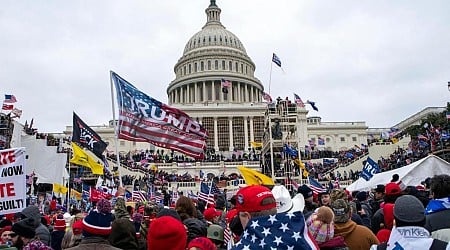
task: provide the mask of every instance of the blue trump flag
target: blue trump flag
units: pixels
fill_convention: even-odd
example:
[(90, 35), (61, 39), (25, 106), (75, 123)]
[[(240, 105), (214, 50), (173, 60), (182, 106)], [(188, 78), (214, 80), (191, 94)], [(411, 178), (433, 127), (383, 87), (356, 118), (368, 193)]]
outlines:
[(361, 173), (360, 176), (361, 177), (367, 181), (368, 181), (376, 174), (380, 172), (381, 172), (379, 167), (378, 164), (369, 157), (368, 157), (366, 162), (365, 165), (364, 165)]
[(292, 157), (298, 157), (298, 151), (294, 148), (291, 146), (287, 144), (286, 143), (283, 147), (283, 151)]

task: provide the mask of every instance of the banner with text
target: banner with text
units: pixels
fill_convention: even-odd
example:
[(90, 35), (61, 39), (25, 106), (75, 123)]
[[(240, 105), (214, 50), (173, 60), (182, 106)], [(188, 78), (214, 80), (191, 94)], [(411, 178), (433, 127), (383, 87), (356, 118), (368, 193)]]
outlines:
[(15, 148), (3, 150), (0, 150), (0, 215), (21, 212), (26, 206), (26, 182), (25, 159), (25, 148)]
[(368, 181), (376, 174), (381, 172), (380, 168), (376, 162), (374, 161), (369, 157), (368, 157), (366, 162), (360, 174), (360, 178), (361, 177), (367, 181)]

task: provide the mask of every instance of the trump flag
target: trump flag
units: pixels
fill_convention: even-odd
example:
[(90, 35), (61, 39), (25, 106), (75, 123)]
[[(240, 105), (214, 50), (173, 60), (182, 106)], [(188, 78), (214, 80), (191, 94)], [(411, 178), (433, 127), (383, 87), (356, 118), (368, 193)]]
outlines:
[(116, 88), (119, 111), (118, 137), (129, 141), (148, 142), (156, 146), (171, 149), (180, 152), (197, 159), (204, 159), (204, 151), (206, 147), (207, 131), (196, 121), (182, 111), (167, 105), (153, 98), (142, 92), (115, 73), (111, 71), (111, 78)]

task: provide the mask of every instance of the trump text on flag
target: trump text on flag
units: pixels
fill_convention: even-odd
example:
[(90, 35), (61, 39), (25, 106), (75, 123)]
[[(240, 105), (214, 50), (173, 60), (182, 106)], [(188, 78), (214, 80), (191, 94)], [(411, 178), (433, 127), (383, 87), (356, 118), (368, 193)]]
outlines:
[(24, 148), (12, 148), (14, 149), (1, 150), (0, 153), (0, 215), (19, 212), (25, 207), (26, 187), (25, 162), (25, 152)]

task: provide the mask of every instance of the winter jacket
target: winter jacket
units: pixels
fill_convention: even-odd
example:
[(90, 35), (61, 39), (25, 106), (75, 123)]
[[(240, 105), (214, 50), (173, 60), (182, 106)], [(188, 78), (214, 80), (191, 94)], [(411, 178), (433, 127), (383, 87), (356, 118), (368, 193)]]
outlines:
[(114, 208), (114, 214), (116, 219), (123, 218), (130, 219), (130, 215), (127, 210), (126, 207), (125, 201), (123, 197), (117, 197), (117, 199)]
[(65, 234), (65, 231), (57, 230), (53, 230), (51, 234), (51, 247), (55, 250), (60, 250), (62, 249), (61, 245)]
[(352, 250), (358, 250), (356, 249), (366, 250), (370, 248), (374, 244), (379, 244), (379, 242), (375, 235), (374, 235), (370, 229), (364, 226), (358, 225), (350, 220), (344, 223), (335, 223), (334, 236), (340, 236), (344, 237), (344, 239), (348, 247)]
[(206, 223), (203, 222), (196, 218), (188, 218), (183, 221), (183, 223), (188, 229), (188, 234), (187, 241), (189, 242), (193, 239), (197, 237), (206, 237), (207, 235), (207, 227)]
[(120, 218), (113, 221), (111, 234), (109, 236), (108, 240), (111, 245), (122, 249), (137, 250), (138, 248), (138, 243), (135, 228), (133, 223), (128, 219), (124, 218)]
[(50, 246), (50, 233), (47, 227), (45, 226), (41, 223), (41, 215), (37, 206), (31, 205), (22, 210), (21, 215), (26, 218), (33, 218), (34, 220), (34, 225), (36, 232), (36, 237), (40, 239), (42, 242), (48, 246)]
[(431, 233), (432, 237), (432, 238), (439, 239), (445, 241), (450, 242), (450, 209), (446, 210), (444, 210), (436, 212), (429, 214), (426, 215), (426, 221), (425, 228)]
[(86, 237), (81, 240), (80, 244), (74, 247), (67, 249), (74, 250), (120, 250), (120, 248), (117, 248), (111, 245), (110, 244), (106, 239), (99, 237)]
[(347, 246), (343, 237), (341, 236), (337, 236), (323, 243), (319, 244), (320, 250), (349, 250), (348, 246)]

